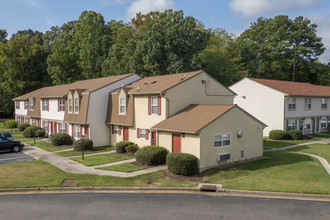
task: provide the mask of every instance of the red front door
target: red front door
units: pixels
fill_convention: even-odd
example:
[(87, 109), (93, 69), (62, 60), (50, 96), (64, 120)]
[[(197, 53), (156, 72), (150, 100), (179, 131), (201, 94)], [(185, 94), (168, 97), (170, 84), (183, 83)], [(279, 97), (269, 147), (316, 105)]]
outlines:
[(123, 137), (124, 141), (128, 141), (129, 139), (129, 135), (128, 130), (129, 132), (128, 127), (124, 127), (123, 130), (124, 130), (123, 133)]
[(181, 152), (181, 135), (179, 134), (172, 134), (172, 151), (173, 153), (180, 152)]
[(156, 131), (151, 131), (151, 145), (156, 145)]

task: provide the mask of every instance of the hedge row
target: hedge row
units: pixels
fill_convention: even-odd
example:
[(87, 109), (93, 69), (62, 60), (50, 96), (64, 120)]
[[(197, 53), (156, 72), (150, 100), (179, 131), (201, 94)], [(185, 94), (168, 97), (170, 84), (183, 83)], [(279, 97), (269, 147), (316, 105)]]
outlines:
[(301, 135), (302, 135), (301, 131), (297, 130), (292, 130), (287, 132), (282, 130), (273, 130), (269, 132), (269, 139), (276, 140), (288, 140), (292, 139), (297, 140), (301, 139)]
[(23, 135), (25, 138), (33, 138), (36, 133), (38, 130), (42, 130), (42, 128), (37, 126), (30, 126), (28, 127), (24, 130)]

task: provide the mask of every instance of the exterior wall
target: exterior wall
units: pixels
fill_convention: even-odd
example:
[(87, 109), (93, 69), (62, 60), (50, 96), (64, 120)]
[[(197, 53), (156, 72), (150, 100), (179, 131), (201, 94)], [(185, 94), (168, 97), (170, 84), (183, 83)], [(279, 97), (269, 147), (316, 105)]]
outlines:
[(268, 136), (270, 131), (276, 129), (283, 130), (285, 126), (284, 123), (284, 94), (280, 92), (253, 81), (247, 78), (246, 78), (233, 85), (229, 88), (234, 91), (237, 95), (234, 100), (234, 103), (239, 105), (239, 106), (264, 123), (269, 127), (264, 128), (263, 135)]
[(100, 89), (93, 92), (89, 94), (89, 100), (87, 118), (87, 124), (89, 124), (90, 133), (90, 137), (93, 141), (95, 146), (105, 146), (111, 144), (110, 139), (110, 135), (109, 135), (111, 131), (110, 127), (105, 124), (106, 120), (108, 103), (109, 97), (109, 93), (121, 87), (140, 79), (140, 76), (136, 75), (131, 75), (133, 76), (128, 77), (117, 82)]
[(41, 118), (43, 119), (56, 120), (63, 121), (64, 119), (64, 117), (65, 111), (58, 111), (58, 99), (49, 99), (49, 111), (43, 111), (42, 108), (42, 100), (40, 100), (40, 106)]
[[(305, 117), (324, 116), (329, 116), (330, 114), (330, 99), (327, 99), (328, 103), (328, 107), (325, 110), (321, 108), (321, 97), (317, 97), (313, 98), (309, 97), (295, 97), (291, 96), (289, 97), (296, 98), (296, 110), (288, 110), (288, 99), (285, 99), (285, 118), (290, 118)], [(304, 106), (305, 102), (305, 98), (311, 98), (311, 103), (312, 105), (311, 110), (305, 110)]]
[[(121, 141), (123, 141), (123, 128), (121, 128), (121, 135), (117, 134), (112, 134), (112, 130), (110, 133), (111, 142), (111, 146), (115, 146), (116, 144), (117, 143)], [(109, 126), (111, 126), (110, 124)]]
[[(178, 85), (172, 88), (167, 91), (165, 96), (169, 101), (168, 112), (169, 110), (169, 117), (175, 114), (184, 108), (192, 104), (233, 104), (233, 93), (224, 86), (205, 73), (201, 73)], [(202, 80), (206, 80), (206, 84), (202, 84)]]
[[(234, 108), (220, 117), (204, 128), (202, 130), (200, 134), (200, 170), (204, 170), (208, 168), (213, 167), (219, 166), (224, 164), (243, 160), (247, 160), (260, 157), (263, 155), (263, 125), (258, 122), (250, 117), (248, 115), (237, 108)], [(214, 134), (220, 134), (224, 133), (231, 133), (231, 146), (219, 147), (215, 148), (214, 145), (213, 138)], [(230, 159), (226, 161), (222, 162), (217, 162), (216, 155), (222, 153), (230, 153)], [(243, 131), (243, 136), (239, 138), (237, 136), (237, 131), (239, 130)], [(241, 151), (244, 151), (244, 156), (245, 157), (241, 158)]]
[(28, 111), (27, 109), (24, 109), (24, 101), (17, 101), (15, 101), (20, 103), (19, 104), (20, 108), (18, 109), (16, 109), (16, 103), (15, 104), (15, 114), (17, 115), (26, 116)]

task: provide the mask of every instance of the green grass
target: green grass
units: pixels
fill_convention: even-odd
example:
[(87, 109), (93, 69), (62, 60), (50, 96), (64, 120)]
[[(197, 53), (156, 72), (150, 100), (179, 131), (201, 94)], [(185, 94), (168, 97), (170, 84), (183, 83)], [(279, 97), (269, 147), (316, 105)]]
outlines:
[(288, 150), (294, 151), (298, 151), (307, 153), (315, 155), (322, 157), (327, 160), (330, 165), (330, 145), (324, 144), (311, 144), (309, 145), (301, 146), (289, 149)]
[[(95, 147), (93, 151), (84, 151), (84, 154), (88, 155), (89, 154), (104, 152), (111, 151), (115, 149), (114, 147)], [(57, 154), (64, 157), (75, 156), (80, 155), (83, 153), (80, 151), (64, 151), (63, 152), (59, 152), (55, 153)]]
[(80, 163), (87, 166), (90, 166), (103, 164), (115, 162), (130, 159), (132, 159), (132, 157), (124, 156), (123, 155), (107, 153), (107, 154), (94, 155), (90, 156), (86, 156), (84, 159), (84, 161), (81, 160), (81, 157), (73, 158), (69, 158), (72, 160)]
[(46, 141), (37, 141), (34, 145), (34, 142), (28, 142), (27, 144), (34, 146), (35, 146), (44, 150), (51, 152), (60, 150), (69, 149), (73, 147), (66, 147), (56, 146), (52, 146), (50, 142)]
[(113, 171), (123, 172), (127, 173), (141, 170), (147, 169), (147, 167), (139, 167), (129, 163), (122, 163), (124, 164), (120, 164), (111, 166), (96, 168), (99, 169)]
[(319, 140), (321, 139), (315, 138), (312, 139), (304, 140), (275, 140), (273, 141), (264, 139), (263, 142), (264, 149), (275, 148), (280, 148), (288, 146), (293, 145), (304, 143), (306, 143)]
[(310, 136), (317, 138), (330, 138), (330, 134), (324, 133), (320, 134), (311, 134)]

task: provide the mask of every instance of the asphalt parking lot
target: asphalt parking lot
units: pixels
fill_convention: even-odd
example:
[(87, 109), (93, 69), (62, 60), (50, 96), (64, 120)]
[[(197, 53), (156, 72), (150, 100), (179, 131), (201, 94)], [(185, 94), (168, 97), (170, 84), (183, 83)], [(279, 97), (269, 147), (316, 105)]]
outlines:
[(31, 157), (22, 153), (22, 152), (15, 153), (11, 152), (0, 152), (0, 165), (3, 164), (15, 163), (20, 162), (22, 162), (31, 161), (35, 159)]

